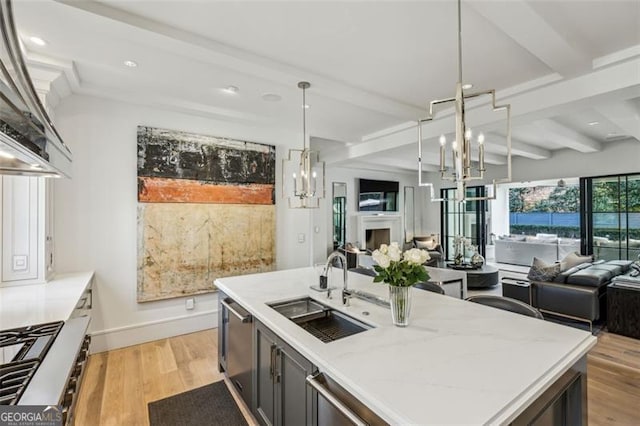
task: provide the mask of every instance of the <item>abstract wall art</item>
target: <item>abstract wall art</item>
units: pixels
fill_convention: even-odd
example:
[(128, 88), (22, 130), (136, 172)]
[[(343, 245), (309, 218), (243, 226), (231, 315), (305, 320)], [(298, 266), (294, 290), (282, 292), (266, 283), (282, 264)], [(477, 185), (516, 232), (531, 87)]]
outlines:
[(139, 126), (137, 134), (138, 241), (137, 258), (137, 301), (144, 302), (216, 291), (213, 281), (220, 277), (270, 271), (275, 267), (275, 146), (157, 128)]

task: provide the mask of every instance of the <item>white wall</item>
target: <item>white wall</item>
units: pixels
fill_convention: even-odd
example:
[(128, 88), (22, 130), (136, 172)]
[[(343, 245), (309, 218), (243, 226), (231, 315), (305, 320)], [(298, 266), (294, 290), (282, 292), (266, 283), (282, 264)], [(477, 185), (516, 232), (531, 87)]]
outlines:
[(489, 232), (495, 234), (496, 236), (509, 234), (510, 227), (509, 206), (509, 188), (505, 185), (497, 187), (496, 195), (496, 199), (489, 202), (490, 213), (491, 217), (491, 228)]
[(57, 272), (96, 270), (95, 306), (92, 327), (95, 350), (99, 351), (211, 327), (217, 326), (217, 294), (196, 295), (196, 310), (186, 311), (184, 298), (140, 304), (136, 302), (136, 256), (137, 156), (136, 135), (138, 124), (272, 144), (277, 146), (276, 198), (277, 232), (276, 242), (277, 268), (285, 269), (309, 264), (310, 245), (297, 243), (298, 233), (309, 233), (310, 211), (288, 209), (280, 197), (280, 173), (281, 159), (286, 153), (288, 140), (294, 144), (302, 138), (297, 134), (287, 134), (278, 129), (254, 127), (245, 124), (220, 121), (90, 97), (74, 95), (64, 100), (56, 110), (58, 128), (74, 154), (72, 180), (55, 180), (55, 223)]
[(353, 243), (358, 242), (356, 219), (358, 215), (367, 214), (376, 214), (371, 212), (359, 213), (357, 205), (358, 178), (399, 181), (398, 214), (402, 215), (402, 234), (404, 238), (404, 186), (414, 186), (415, 213), (416, 221), (415, 227), (416, 235), (421, 235), (425, 220), (422, 213), (424, 197), (417, 184), (417, 173), (396, 173), (359, 169), (352, 169), (341, 167), (326, 167), (326, 181), (327, 189), (326, 198), (322, 201), (319, 209), (314, 211), (313, 216), (314, 234), (313, 232), (314, 262), (322, 262), (332, 250), (333, 245), (332, 222), (332, 182), (345, 182), (347, 186), (347, 220), (346, 241)]

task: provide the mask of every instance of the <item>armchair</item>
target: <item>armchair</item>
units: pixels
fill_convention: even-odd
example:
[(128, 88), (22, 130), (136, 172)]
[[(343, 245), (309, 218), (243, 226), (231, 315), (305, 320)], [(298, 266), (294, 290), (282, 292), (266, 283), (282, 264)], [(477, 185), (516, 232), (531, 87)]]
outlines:
[(431, 258), (424, 265), (431, 266), (437, 266), (438, 263), (442, 258), (443, 249), (439, 241), (439, 234), (429, 234), (431, 235), (419, 236), (415, 236), (413, 239), (413, 247), (426, 250)]

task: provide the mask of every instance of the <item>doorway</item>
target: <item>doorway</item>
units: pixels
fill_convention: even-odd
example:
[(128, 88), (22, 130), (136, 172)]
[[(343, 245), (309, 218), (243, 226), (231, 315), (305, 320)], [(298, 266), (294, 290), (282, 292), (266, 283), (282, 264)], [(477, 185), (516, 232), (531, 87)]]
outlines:
[[(442, 242), (445, 260), (453, 260), (454, 252), (454, 238), (459, 235), (469, 238), (473, 246), (478, 246), (478, 251), (483, 257), (486, 256), (487, 226), (487, 206), (488, 204), (486, 200), (478, 200), (462, 202), (455, 201), (456, 188), (445, 188), (440, 190), (442, 198), (451, 200), (442, 202), (441, 215), (441, 234), (443, 237)], [(483, 186), (466, 187), (466, 197), (473, 198), (482, 197), (486, 197), (486, 188)]]

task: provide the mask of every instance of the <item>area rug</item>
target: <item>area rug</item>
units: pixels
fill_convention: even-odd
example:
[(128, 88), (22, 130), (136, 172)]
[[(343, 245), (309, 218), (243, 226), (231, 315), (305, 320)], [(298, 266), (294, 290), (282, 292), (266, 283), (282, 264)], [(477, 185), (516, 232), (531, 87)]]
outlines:
[(208, 385), (153, 402), (148, 403), (150, 426), (196, 426), (207, 425), (241, 426), (248, 425), (230, 392), (224, 381), (220, 381)]

